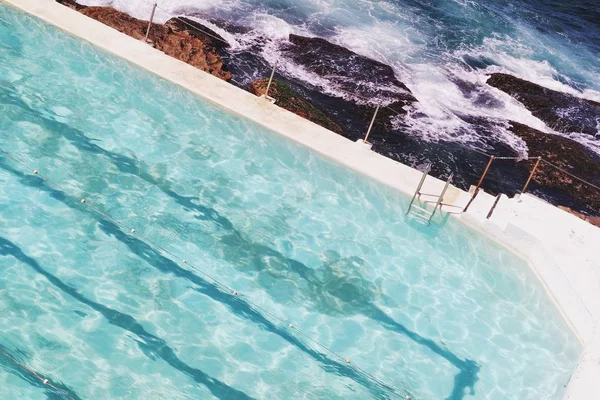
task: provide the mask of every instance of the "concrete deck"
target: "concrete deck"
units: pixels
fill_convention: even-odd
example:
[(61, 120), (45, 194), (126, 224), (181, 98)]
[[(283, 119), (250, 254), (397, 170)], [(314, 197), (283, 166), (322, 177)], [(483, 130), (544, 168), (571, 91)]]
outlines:
[[(525, 195), (518, 199), (502, 198), (491, 220), (485, 218), (494, 200), (492, 196), (481, 192), (467, 213), (456, 217), (517, 253), (526, 259), (584, 346), (584, 352), (569, 384), (566, 398), (575, 400), (600, 399), (600, 334), (598, 327), (600, 314), (600, 229), (532, 196)], [(16, 7), (137, 65), (194, 92), (210, 102), (254, 121), (278, 134), (285, 136), (373, 179), (412, 195), (422, 175), (419, 171), (372, 152), (359, 145), (223, 81), (175, 59), (169, 57), (145, 44), (50, 0), (0, 0)], [(452, 186), (445, 201), (463, 207), (471, 195)], [(444, 183), (434, 178), (428, 178), (424, 191), (430, 193), (440, 192)]]

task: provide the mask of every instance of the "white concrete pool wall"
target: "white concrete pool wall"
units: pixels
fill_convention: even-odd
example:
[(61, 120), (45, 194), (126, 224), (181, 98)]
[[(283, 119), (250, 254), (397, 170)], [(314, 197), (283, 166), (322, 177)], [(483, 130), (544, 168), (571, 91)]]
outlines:
[[(502, 197), (492, 218), (487, 221), (486, 216), (494, 200), (492, 196), (481, 193), (466, 214), (456, 215), (460, 220), (507, 247), (525, 258), (583, 345), (584, 351), (567, 389), (566, 398), (575, 400), (600, 399), (600, 332), (598, 328), (600, 317), (600, 230), (582, 220), (530, 195), (525, 195), (518, 199)], [(408, 194), (412, 195), (421, 177), (419, 171), (368, 150), (361, 146), (198, 69), (168, 56), (147, 45), (51, 0), (0, 0), (16, 7), (162, 77), (194, 92), (203, 98), (225, 109), (248, 118), (273, 131), (308, 147), (349, 168)], [(470, 197), (469, 193), (452, 187), (445, 201), (463, 207)], [(428, 193), (439, 193), (445, 183), (429, 177), (424, 190)]]

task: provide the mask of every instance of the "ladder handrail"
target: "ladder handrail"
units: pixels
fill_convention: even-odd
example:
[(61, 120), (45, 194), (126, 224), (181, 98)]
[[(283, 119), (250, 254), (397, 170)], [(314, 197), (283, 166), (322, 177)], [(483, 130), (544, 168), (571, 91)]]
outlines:
[(406, 215), (408, 215), (409, 214), (413, 204), (415, 200), (420, 193), (420, 191), (424, 183), (427, 176), (431, 169), (431, 164), (428, 164), (425, 169), (419, 184), (414, 194), (407, 210)]
[(444, 196), (452, 180), (454, 174), (452, 173), (447, 180), (443, 190), (439, 197), (433, 210), (428, 221), (428, 224), (430, 224), (437, 210), (440, 206), (443, 201)]

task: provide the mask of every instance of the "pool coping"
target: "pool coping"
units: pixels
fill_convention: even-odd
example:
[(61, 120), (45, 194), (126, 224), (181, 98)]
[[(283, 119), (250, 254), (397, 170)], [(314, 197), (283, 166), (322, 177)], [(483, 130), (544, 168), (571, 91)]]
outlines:
[[(600, 241), (600, 229), (531, 195), (510, 199), (502, 197), (492, 218), (486, 219), (487, 214), (495, 199), (492, 195), (481, 192), (467, 214), (453, 215), (464, 223), (506, 247), (526, 260), (585, 349), (568, 385), (565, 399), (586, 399), (600, 396), (600, 334), (598, 329), (600, 318), (600, 254), (594, 254), (594, 249)], [(277, 134), (284, 136), (321, 154), (330, 159), (368, 177), (407, 194), (412, 195), (421, 177), (420, 171), (373, 152), (345, 138), (185, 63), (170, 57), (147, 45), (51, 0), (0, 0), (38, 18), (163, 78), (187, 89), (219, 107), (249, 119)], [(469, 201), (471, 194), (452, 186), (445, 201), (461, 208)], [(444, 182), (432, 177), (426, 181), (425, 191), (429, 193), (441, 192)]]

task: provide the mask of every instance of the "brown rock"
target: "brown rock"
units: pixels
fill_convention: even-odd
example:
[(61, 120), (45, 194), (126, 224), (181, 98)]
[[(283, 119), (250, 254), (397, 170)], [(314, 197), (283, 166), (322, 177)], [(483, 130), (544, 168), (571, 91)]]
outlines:
[[(335, 86), (349, 93), (353, 93), (369, 99), (382, 97), (388, 99), (390, 103), (398, 103), (404, 105), (410, 105), (416, 101), (408, 87), (396, 78), (393, 68), (390, 66), (375, 60), (358, 54), (344, 47), (330, 42), (322, 38), (314, 37), (307, 37), (289, 34), (289, 43), (283, 45), (282, 51), (297, 64), (318, 75), (328, 80)], [(402, 108), (398, 106), (399, 112), (406, 113)]]
[[(150, 31), (149, 42), (157, 49), (172, 57), (176, 58), (224, 80), (230, 80), (232, 76), (225, 66), (215, 47), (211, 45), (209, 41), (204, 41), (198, 35), (192, 34), (186, 30), (182, 30), (181, 26), (168, 23), (164, 25), (153, 23)], [(144, 40), (148, 22), (137, 19), (110, 7), (90, 7), (82, 6), (71, 0), (57, 0), (62, 4), (77, 10), (83, 14), (134, 38), (140, 40)]]
[[(86, 7), (78, 10), (83, 14), (132, 37), (140, 40), (145, 37), (145, 33), (148, 23), (134, 18), (124, 13), (109, 7), (93, 7)], [(162, 30), (162, 26), (153, 23), (152, 29), (153, 31)]]
[(178, 17), (170, 19), (166, 24), (175, 31), (188, 31), (191, 35), (200, 39), (205, 43), (218, 49), (226, 48), (229, 47), (229, 43), (220, 35), (216, 32), (208, 27), (186, 17)]

